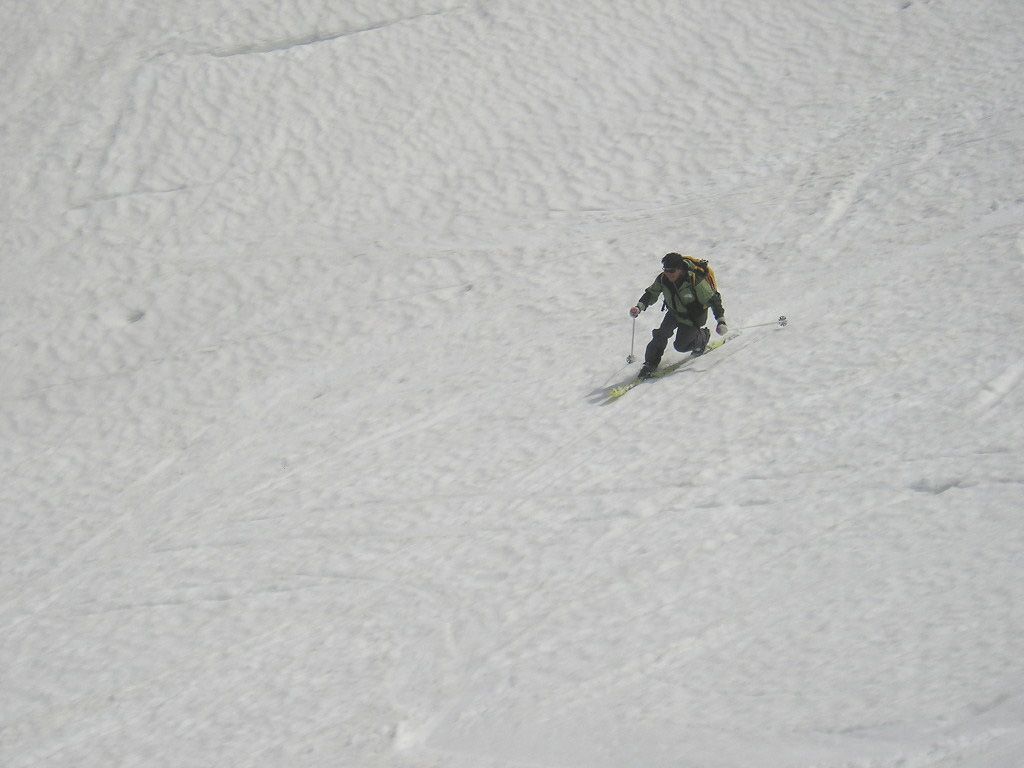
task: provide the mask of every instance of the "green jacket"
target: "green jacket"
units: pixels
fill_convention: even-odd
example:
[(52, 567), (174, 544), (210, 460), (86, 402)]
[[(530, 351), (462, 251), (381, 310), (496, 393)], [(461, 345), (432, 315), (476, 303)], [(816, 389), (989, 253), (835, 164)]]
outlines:
[(663, 273), (659, 274), (636, 303), (642, 311), (655, 303), (659, 296), (663, 296), (666, 308), (680, 324), (697, 327), (703, 327), (707, 320), (708, 307), (712, 309), (716, 320), (724, 318), (724, 311), (720, 294), (713, 288), (707, 278), (702, 276), (693, 284), (690, 273), (686, 272), (675, 285)]

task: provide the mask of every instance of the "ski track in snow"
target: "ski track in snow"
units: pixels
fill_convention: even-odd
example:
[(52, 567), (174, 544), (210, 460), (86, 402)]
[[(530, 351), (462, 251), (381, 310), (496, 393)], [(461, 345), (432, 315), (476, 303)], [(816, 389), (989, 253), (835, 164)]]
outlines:
[(1008, 367), (1000, 374), (985, 385), (972, 405), (972, 411), (985, 413), (993, 413), (994, 406), (1015, 391), (1024, 376), (1024, 361), (1018, 361)]
[[(841, 7), (817, 3), (591, 3), (356, 0), (342, 7), (249, 0), (239, 4), (128, 3), (102, 10), (57, 3), (5, 7), (4, 93), (0, 417), (0, 764), (7, 766), (211, 765), (508, 768), (515, 766), (1003, 767), (1024, 763), (1024, 582), (1021, 299), (1024, 255), (1021, 5), (1003, 0), (963, 7), (919, 0)], [(712, 259), (733, 328), (790, 317), (788, 328), (752, 328), (718, 352), (603, 409), (590, 395), (628, 376), (629, 308), (670, 249)], [(659, 318), (654, 308), (635, 325), (638, 358)]]

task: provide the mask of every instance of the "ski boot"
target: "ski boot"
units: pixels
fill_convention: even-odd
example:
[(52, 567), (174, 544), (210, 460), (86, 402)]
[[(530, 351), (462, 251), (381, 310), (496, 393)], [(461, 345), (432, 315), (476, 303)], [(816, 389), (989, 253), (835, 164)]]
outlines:
[(694, 348), (691, 352), (691, 356), (699, 356), (704, 354), (708, 345), (710, 338), (710, 331), (707, 327), (698, 329), (697, 337)]

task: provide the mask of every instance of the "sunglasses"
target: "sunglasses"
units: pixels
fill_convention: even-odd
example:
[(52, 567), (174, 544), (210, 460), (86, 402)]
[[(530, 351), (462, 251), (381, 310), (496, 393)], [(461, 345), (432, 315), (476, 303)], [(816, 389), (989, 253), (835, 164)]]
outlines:
[(682, 271), (682, 269), (677, 267), (665, 267), (663, 271), (666, 273), (674, 273)]

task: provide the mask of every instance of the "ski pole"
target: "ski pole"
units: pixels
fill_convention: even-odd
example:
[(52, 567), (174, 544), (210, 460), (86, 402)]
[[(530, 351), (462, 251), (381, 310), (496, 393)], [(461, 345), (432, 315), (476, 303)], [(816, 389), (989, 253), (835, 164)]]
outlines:
[(632, 364), (635, 360), (634, 353), (635, 337), (636, 319), (634, 316), (632, 326), (632, 332), (630, 352), (626, 359), (627, 364)]
[(770, 326), (774, 326), (785, 327), (788, 323), (786, 316), (780, 316), (777, 320), (772, 322), (749, 325), (740, 327), (740, 330), (744, 330), (761, 327)]

